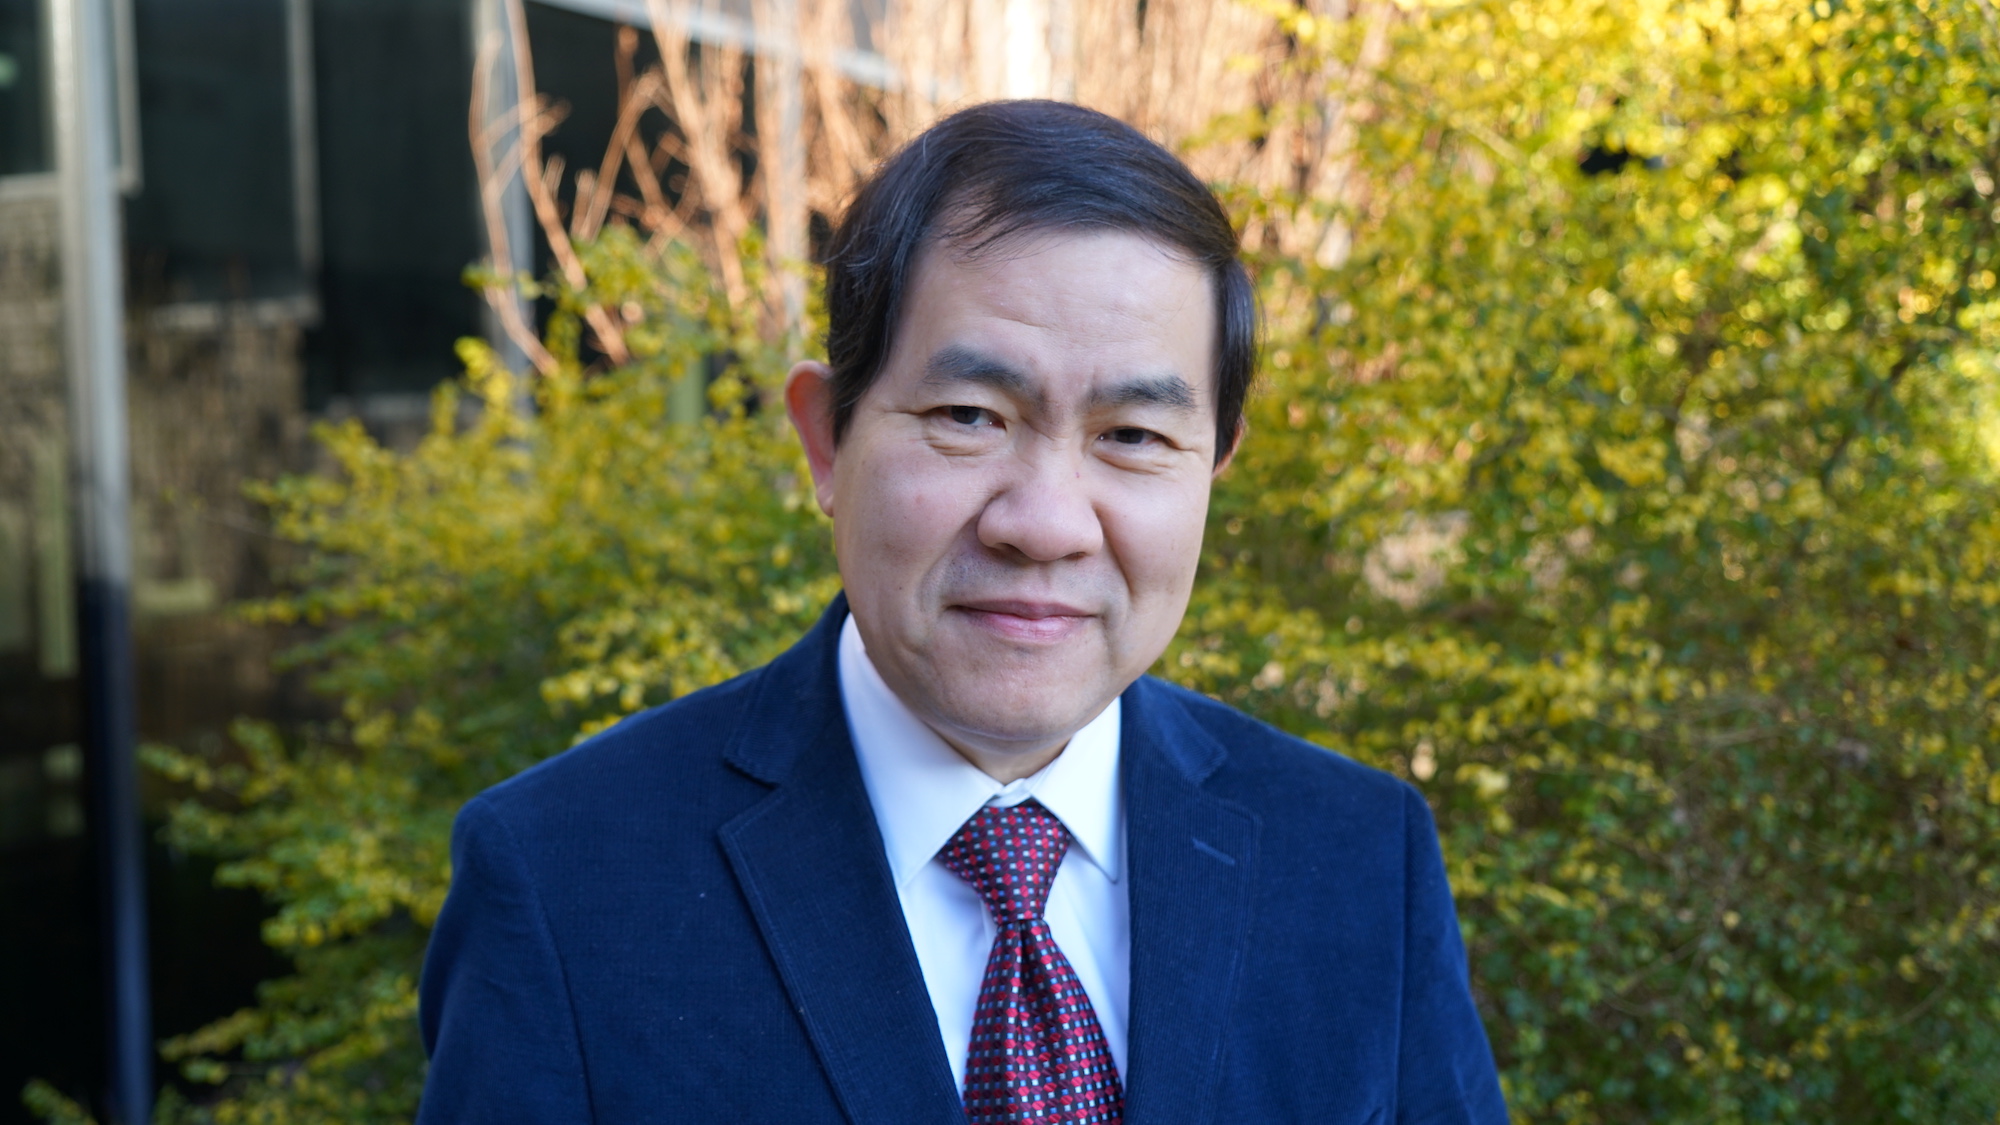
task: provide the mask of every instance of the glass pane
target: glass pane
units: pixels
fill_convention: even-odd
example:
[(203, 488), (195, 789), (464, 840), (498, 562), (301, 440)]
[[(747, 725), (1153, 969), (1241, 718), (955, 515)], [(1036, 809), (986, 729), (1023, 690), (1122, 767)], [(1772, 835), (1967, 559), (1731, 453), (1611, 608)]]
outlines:
[(44, 62), (45, 49), (41, 18), (42, 0), (0, 0), (0, 176), (51, 171)]
[[(65, 379), (61, 359), (56, 200), (51, 192), (0, 191), (0, 920), (0, 964), (33, 967), (0, 975), (0, 1086), (0, 1122), (26, 1121), (17, 1096), (24, 1082), (38, 1076), (73, 1090), (91, 1091), (100, 1077), (101, 1014), (96, 997), (97, 964), (92, 877), (86, 841), (75, 615), (72, 504), (69, 484)], [(0, 0), (0, 10), (11, 19), (20, 9)]]
[(144, 188), (126, 207), (126, 235), (134, 268), (135, 305), (290, 295), (301, 289), (292, 183), (291, 108), (285, 4), (280, 0), (135, 0), (135, 43)]
[(454, 340), (480, 332), (480, 299), (459, 278), (479, 253), (475, 181), (466, 134), (471, 62), (466, 0), (347, 0), (313, 5), (324, 247), (321, 283), (324, 326), (308, 338), (309, 403), (320, 409), (333, 400), (422, 393), (458, 372)]

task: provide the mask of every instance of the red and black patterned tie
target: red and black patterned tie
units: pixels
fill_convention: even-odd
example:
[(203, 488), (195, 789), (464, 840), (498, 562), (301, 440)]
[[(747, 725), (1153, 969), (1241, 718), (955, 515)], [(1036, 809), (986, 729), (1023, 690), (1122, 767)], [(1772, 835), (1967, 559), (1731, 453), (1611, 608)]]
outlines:
[(1008, 808), (984, 807), (938, 853), (945, 866), (978, 890), (998, 928), (978, 1000), (965, 1073), (964, 1103), (971, 1125), (1012, 1125), (1029, 1122), (1068, 1125), (1118, 1125), (1122, 1118), (1122, 1093), (1116, 1070), (1089, 999), (1042, 916), (1052, 883), (1071, 838), (1057, 817), (1033, 800)]

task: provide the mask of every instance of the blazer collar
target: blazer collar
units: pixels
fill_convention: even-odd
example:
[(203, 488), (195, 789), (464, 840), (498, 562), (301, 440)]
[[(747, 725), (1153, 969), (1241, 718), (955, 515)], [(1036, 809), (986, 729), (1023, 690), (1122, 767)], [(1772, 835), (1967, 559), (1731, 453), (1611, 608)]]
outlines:
[[(841, 594), (802, 641), (765, 667), (724, 756), (735, 767), (774, 790), (721, 829), (720, 840), (793, 1002), (850, 1119), (858, 1123), (963, 1123), (964, 1117), (850, 738), (838, 688), (837, 645), (848, 605)], [(1132, 923), (1130, 1046), (1125, 1086), (1127, 1120), (1167, 1122), (1210, 1119), (1233, 995), (1245, 955), (1259, 831), (1255, 815), (1206, 791), (1203, 784), (1226, 762), (1227, 750), (1192, 719), (1172, 688), (1143, 677), (1122, 696), (1121, 771), (1127, 807), (1127, 861)]]
[(775, 789), (720, 829), (720, 841), (782, 979), (848, 1119), (856, 1123), (962, 1125), (965, 1119), (847, 730), (837, 685), (835, 648), (847, 604), (839, 596), (805, 639), (764, 669), (726, 756), (733, 765)]
[[(844, 591), (836, 595), (813, 628), (803, 638), (756, 673), (757, 683), (751, 703), (724, 749), (725, 760), (752, 777), (772, 786), (783, 782), (806, 750), (820, 746), (812, 735), (830, 723), (845, 724), (838, 688), (837, 651), (841, 627), (849, 613)], [(851, 757), (851, 745), (842, 727), (841, 743)]]
[(1122, 765), (1127, 796), (1132, 939), (1130, 1020), (1125, 1115), (1128, 1122), (1192, 1122), (1212, 1120), (1226, 1032), (1234, 1021), (1231, 1009), (1251, 927), (1250, 906), (1257, 866), (1260, 822), (1252, 812), (1209, 793), (1203, 785), (1227, 759), (1226, 749), (1195, 722), (1173, 688), (1144, 677), (1125, 692)]

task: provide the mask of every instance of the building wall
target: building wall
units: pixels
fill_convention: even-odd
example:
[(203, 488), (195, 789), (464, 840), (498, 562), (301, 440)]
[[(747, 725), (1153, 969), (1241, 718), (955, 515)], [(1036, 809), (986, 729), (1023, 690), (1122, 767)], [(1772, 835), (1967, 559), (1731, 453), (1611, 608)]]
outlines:
[[(0, 762), (75, 740), (68, 693), (59, 686), (74, 677), (76, 660), (67, 474), (67, 416), (62, 365), (57, 219), (52, 176), (0, 179)], [(0, 813), (0, 842), (18, 830), (19, 818)], [(0, 764), (0, 789), (9, 788), (5, 779), (28, 768)]]
[[(32, 1077), (79, 1095), (93, 1091), (102, 1073), (93, 876), (87, 852), (74, 610), (67, 416), (56, 197), (47, 178), (0, 178), (0, 918), (0, 964), (36, 966), (34, 973), (0, 973), (0, 1070), (0, 1124), (28, 1120), (13, 1093)], [(267, 591), (284, 554), (243, 492), (245, 483), (304, 468), (307, 444), (300, 338), (313, 310), (307, 303), (276, 300), (132, 308), (127, 331), (135, 544), (135, 628), (141, 740), (223, 748), (229, 721), (238, 716), (297, 717), (306, 705), (294, 681), (274, 671), (272, 657), (288, 638), (236, 621), (228, 603)], [(253, 893), (215, 889), (209, 865), (154, 844), (148, 854), (156, 1030), (163, 1036), (186, 1032), (251, 1001), (255, 982), (282, 969), (257, 938), (264, 909)], [(157, 824), (171, 795), (151, 776), (144, 782), (147, 819)]]
[[(15, 1092), (31, 1076), (73, 1079), (95, 1073), (98, 1052), (79, 1053), (99, 1041), (92, 887), (84, 821), (67, 478), (67, 418), (62, 358), (56, 206), (52, 177), (0, 178), (0, 915), (0, 963), (35, 966), (33, 972), (0, 973), (0, 1059), (0, 1090)], [(24, 1120), (26, 1112), (0, 1104), (0, 1121)], [(51, 994), (52, 986), (68, 990), (68, 1000)]]
[(263, 513), (245, 494), (246, 485), (304, 469), (308, 440), (300, 340), (313, 309), (306, 300), (204, 303), (132, 310), (128, 319), (128, 388), (134, 485), (135, 629), (140, 661), (141, 727), (148, 736), (170, 740), (185, 735), (211, 739), (236, 715), (274, 716), (296, 707), (298, 699), (286, 697), (270, 660), (283, 638), (239, 621), (226, 609), (230, 603), (268, 593), (285, 551), (266, 529)]
[[(130, 310), (128, 329), (128, 386), (135, 529), (135, 609), (142, 673), (142, 723), (146, 737), (165, 738), (225, 722), (233, 711), (259, 713), (274, 703), (268, 631), (245, 628), (226, 611), (227, 603), (269, 591), (279, 550), (244, 491), (246, 484), (303, 468), (308, 447), (300, 340), (315, 310), (305, 299), (170, 305)], [(59, 737), (66, 725), (33, 704), (52, 684), (75, 674), (66, 402), (55, 198), (39, 180), (0, 188), (0, 660), (19, 699), (0, 748)]]

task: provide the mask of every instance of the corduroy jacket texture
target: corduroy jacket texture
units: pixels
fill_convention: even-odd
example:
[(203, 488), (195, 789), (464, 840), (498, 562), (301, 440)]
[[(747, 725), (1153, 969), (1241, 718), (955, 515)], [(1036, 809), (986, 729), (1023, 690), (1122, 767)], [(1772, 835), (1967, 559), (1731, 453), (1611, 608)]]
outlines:
[[(431, 940), (421, 985), (421, 1028), (431, 1060), (421, 1123), (853, 1122), (857, 1125), (944, 1125), (965, 1121), (848, 733), (836, 677), (836, 646), (847, 605), (837, 598), (817, 627), (777, 661), (729, 682), (638, 715), (473, 799), (455, 823), (452, 886)], [(1122, 778), (1127, 806), (1132, 980), (1126, 1122), (1248, 1122), (1504, 1124), (1508, 1118), (1473, 996), (1435, 830), (1425, 802), (1407, 784), (1286, 735), (1202, 696), (1144, 677), (1123, 695)]]

